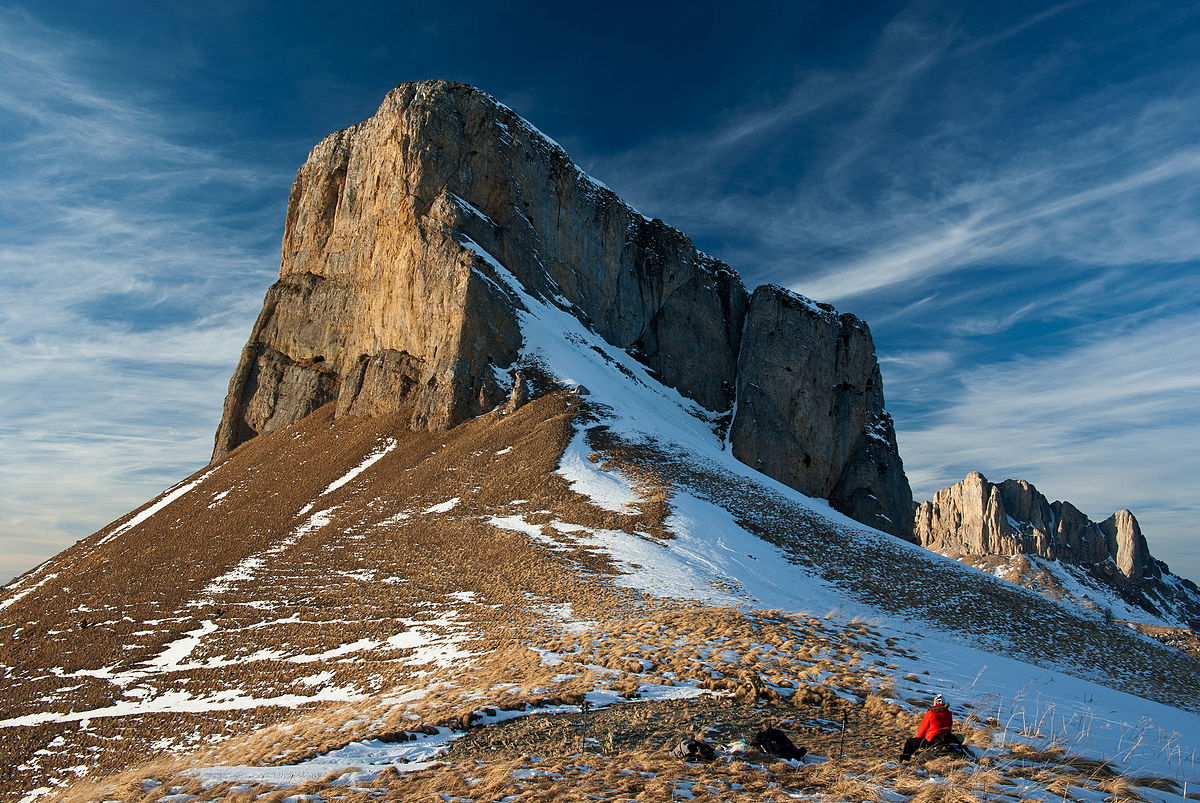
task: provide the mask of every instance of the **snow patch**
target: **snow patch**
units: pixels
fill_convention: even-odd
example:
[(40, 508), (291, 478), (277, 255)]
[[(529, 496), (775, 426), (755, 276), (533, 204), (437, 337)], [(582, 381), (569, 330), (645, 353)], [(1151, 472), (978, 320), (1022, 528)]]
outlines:
[(564, 451), (556, 473), (565, 478), (573, 491), (587, 497), (597, 506), (606, 510), (622, 513), (634, 513), (640, 498), (630, 483), (620, 474), (603, 470), (589, 459), (590, 450), (587, 446), (585, 432), (579, 431)]
[(527, 522), (520, 515), (510, 516), (494, 516), (487, 517), (486, 522), (499, 529), (521, 532), (532, 536), (536, 538), (542, 538), (541, 526)]
[(324, 661), (369, 649), (379, 646), (382, 642), (370, 639), (360, 639), (353, 642), (343, 644), (318, 654), (308, 654), (292, 656), (284, 660), (293, 663), (311, 663), (319, 661)]
[(177, 671), (183, 669), (180, 662), (191, 654), (199, 645), (204, 636), (215, 631), (217, 627), (212, 621), (203, 621), (199, 628), (189, 632), (183, 637), (166, 645), (162, 652), (153, 658), (143, 663), (147, 671), (160, 672)]
[(228, 710), (237, 710), (268, 706), (294, 707), (310, 703), (333, 701), (353, 701), (368, 697), (349, 687), (329, 687), (311, 695), (290, 694), (267, 698), (249, 697), (240, 689), (223, 690), (206, 697), (194, 697), (185, 691), (170, 691), (153, 698), (121, 701), (113, 705), (84, 711), (60, 713), (49, 712), (33, 714), (6, 720), (0, 720), (0, 728), (37, 726), (48, 723), (75, 722), (92, 719), (174, 712), (193, 713)]
[(97, 542), (95, 546), (100, 546), (145, 521), (186, 494), (210, 476), (216, 469), (210, 470), (191, 482), (174, 488), (164, 495), (156, 502), (135, 516), (124, 524), (118, 527)]
[(342, 487), (357, 477), (397, 447), (398, 443), (395, 439), (389, 438), (384, 441), (359, 464), (344, 475), (330, 484), (320, 495), (324, 496)]
[(433, 759), (453, 742), (465, 733), (439, 727), (435, 735), (419, 735), (414, 741), (400, 742), (387, 742), (375, 739), (354, 742), (342, 748), (293, 765), (269, 767), (251, 766), (217, 766), (186, 771), (206, 786), (228, 782), (254, 782), (279, 786), (291, 786), (325, 777), (340, 769), (348, 773), (355, 769), (372, 768), (373, 772), (357, 775), (356, 782), (368, 782), (384, 769), (391, 767), (400, 772), (412, 772), (430, 767)]
[(493, 220), (469, 202), (454, 193), (449, 193), (456, 203), (461, 208), (477, 218), (494, 227), (496, 226)]
[(445, 513), (455, 508), (461, 502), (460, 497), (454, 497), (444, 502), (433, 505), (424, 510), (422, 514), (428, 514)]
[(22, 598), (58, 576), (58, 573), (52, 573), (45, 576), (33, 585), (18, 591), (6, 600), (0, 602), (0, 611), (1, 611), (14, 604)]
[(328, 670), (298, 679), (294, 682), (307, 686), (313, 687), (321, 685), (325, 683), (334, 677), (334, 673)]

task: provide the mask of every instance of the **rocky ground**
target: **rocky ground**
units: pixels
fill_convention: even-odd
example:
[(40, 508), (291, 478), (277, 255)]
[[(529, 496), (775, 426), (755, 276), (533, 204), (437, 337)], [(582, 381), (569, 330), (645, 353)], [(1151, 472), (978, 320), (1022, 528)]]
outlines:
[[(302, 802), (393, 800), (438, 800), (454, 803), (561, 801), (733, 801), (850, 800), (924, 803), (1021, 800), (1124, 801), (1200, 799), (1199, 794), (1170, 779), (1124, 776), (1108, 763), (1069, 754), (1060, 748), (1035, 749), (1024, 743), (998, 741), (994, 723), (976, 721), (959, 727), (977, 754), (977, 761), (920, 753), (910, 765), (894, 761), (901, 740), (910, 733), (914, 717), (876, 697), (861, 705), (803, 706), (711, 696), (686, 701), (625, 702), (586, 713), (579, 712), (540, 714), (473, 728), (432, 764), (416, 771), (341, 772), (285, 789), (255, 784), (219, 784), (206, 787), (184, 776), (127, 783), (118, 799), (132, 803), (232, 801)], [(795, 743), (811, 751), (802, 761), (787, 761), (757, 752), (733, 755), (721, 751), (713, 762), (688, 762), (670, 756), (668, 748), (681, 737), (700, 731), (716, 744), (747, 736), (766, 725), (781, 727)]]

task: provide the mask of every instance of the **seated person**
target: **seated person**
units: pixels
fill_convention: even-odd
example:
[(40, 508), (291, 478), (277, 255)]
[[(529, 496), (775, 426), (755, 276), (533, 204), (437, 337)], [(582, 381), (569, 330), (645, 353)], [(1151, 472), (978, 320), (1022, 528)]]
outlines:
[(933, 704), (926, 712), (920, 723), (915, 738), (906, 739), (900, 761), (905, 762), (910, 760), (916, 751), (939, 745), (953, 745), (961, 749), (961, 739), (952, 733), (952, 714), (942, 695), (938, 694), (934, 696)]

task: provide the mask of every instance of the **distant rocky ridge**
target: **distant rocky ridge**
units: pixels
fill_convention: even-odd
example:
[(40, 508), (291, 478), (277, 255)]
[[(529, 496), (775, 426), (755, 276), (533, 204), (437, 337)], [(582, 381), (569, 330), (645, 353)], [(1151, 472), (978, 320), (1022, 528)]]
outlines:
[[(1200, 629), (1200, 591), (1194, 583), (1171, 573), (1169, 567), (1152, 556), (1133, 512), (1123, 509), (1096, 523), (1069, 502), (1049, 500), (1030, 483), (1015, 478), (992, 484), (979, 472), (970, 472), (963, 481), (937, 492), (933, 499), (915, 507), (914, 536), (922, 546), (1021, 583), (1100, 608), (1107, 608), (1106, 593), (1176, 626)], [(1053, 562), (1075, 570), (1070, 575), (1054, 574)], [(984, 559), (990, 557), (1020, 558), (1005, 566)], [(1083, 601), (1077, 587), (1072, 591), (1077, 581), (1093, 594)]]
[(333, 402), (338, 416), (380, 414), (406, 408), (416, 429), (445, 429), (524, 396), (518, 306), (480, 250), (511, 271), (528, 291), (569, 311), (612, 344), (628, 351), (668, 385), (699, 405), (738, 459), (868, 525), (911, 539), (911, 492), (898, 451), (868, 326), (859, 319), (771, 285), (748, 292), (730, 267), (698, 251), (683, 233), (639, 213), (577, 167), (560, 147), (508, 108), (471, 86), (432, 80), (401, 85), (388, 94), (374, 118), (329, 136), (314, 149), (292, 185), (280, 268), (230, 385), (214, 449), (214, 461), (256, 435), (280, 429)]

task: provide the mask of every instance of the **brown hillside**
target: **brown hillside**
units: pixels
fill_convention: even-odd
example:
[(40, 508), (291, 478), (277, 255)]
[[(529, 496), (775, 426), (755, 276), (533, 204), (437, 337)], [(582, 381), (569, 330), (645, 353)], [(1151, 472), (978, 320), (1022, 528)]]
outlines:
[[(893, 656), (906, 656), (903, 645), (869, 627), (797, 614), (729, 610), (638, 592), (617, 584), (620, 572), (603, 552), (574, 540), (551, 521), (633, 533), (671, 549), (666, 522), (672, 488), (680, 486), (731, 509), (746, 528), (785, 548), (796, 562), (861, 601), (975, 638), (979, 643), (1033, 660), (1089, 667), (1082, 672), (1172, 704), (1194, 706), (1196, 662), (1111, 626), (1104, 628), (1003, 583), (979, 584), (978, 575), (885, 536), (874, 538), (828, 521), (760, 484), (699, 465), (683, 454), (613, 441), (577, 394), (558, 390), (507, 415), (492, 412), (445, 433), (405, 431), (402, 415), (332, 421), (328, 408), (284, 430), (253, 440), (190, 481), (198, 484), (133, 528), (118, 520), (13, 585), (0, 618), (3, 708), (3, 787), (12, 799), (37, 786), (66, 784), (78, 777), (160, 777), (195, 766), (292, 762), (383, 733), (398, 739), (427, 727), (464, 727), (488, 710), (569, 703), (600, 687), (634, 699), (644, 687), (699, 683), (707, 689), (821, 706), (893, 691)], [(574, 492), (555, 471), (563, 449), (579, 426), (592, 427), (592, 439), (610, 465), (637, 479), (641, 502), (629, 514), (602, 510)], [(955, 590), (948, 598), (917, 603), (897, 591), (898, 579), (916, 576)], [(495, 520), (513, 513), (542, 530), (537, 538)], [(329, 488), (393, 442), (395, 446), (344, 485)], [(1035, 636), (1048, 623), (1071, 637), (1048, 642)], [(567, 656), (565, 664), (544, 663), (538, 649)]]

